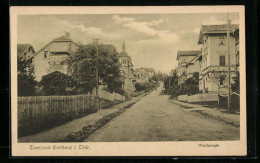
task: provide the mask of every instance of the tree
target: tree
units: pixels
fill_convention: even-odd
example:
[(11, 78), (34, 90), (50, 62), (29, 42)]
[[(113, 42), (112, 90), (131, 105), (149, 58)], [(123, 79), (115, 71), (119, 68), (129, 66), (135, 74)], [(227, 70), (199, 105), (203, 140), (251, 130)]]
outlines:
[(74, 80), (69, 76), (57, 71), (56, 71), (44, 76), (43, 76), (41, 81), (40, 84), (42, 86), (42, 90), (44, 95), (62, 95), (75, 94), (75, 88), (76, 84)]
[(168, 94), (172, 95), (175, 96), (173, 95), (177, 92), (176, 91), (178, 84), (178, 77), (175, 69), (172, 73), (172, 75), (165, 78), (164, 83), (164, 87), (167, 93)]
[[(119, 71), (120, 64), (118, 60), (116, 49), (113, 45), (87, 44), (89, 45), (81, 45), (78, 49), (74, 54), (67, 58), (66, 62), (68, 66), (68, 71), (70, 75), (74, 78), (77, 83), (77, 87), (81, 89), (85, 93), (89, 92), (98, 85), (101, 81), (105, 84), (107, 84), (107, 88), (110, 92), (114, 91), (115, 92), (120, 92), (122, 80), (120, 80), (120, 69)], [(96, 71), (98, 67), (99, 83), (95, 82), (97, 81), (96, 76)], [(98, 56), (97, 53), (97, 48), (98, 50)]]
[(34, 68), (30, 61), (31, 60), (25, 60), (21, 58), (18, 57), (17, 59), (18, 63), (17, 67), (18, 75), (18, 96), (31, 96), (35, 95), (35, 87), (37, 83), (35, 80), (34, 73)]
[(227, 72), (223, 70), (213, 70), (208, 74), (208, 78), (214, 83), (218, 86), (218, 94), (220, 94), (220, 86), (224, 84), (222, 83), (226, 80), (227, 74)]
[(199, 92), (199, 73), (195, 72), (197, 73), (194, 73), (193, 77), (189, 78), (183, 83), (183, 87), (185, 94), (191, 95), (196, 94)]
[(232, 91), (237, 93), (240, 94), (240, 74), (237, 70), (236, 75), (236, 76), (232, 78), (234, 82), (234, 83), (231, 84), (231, 87)]

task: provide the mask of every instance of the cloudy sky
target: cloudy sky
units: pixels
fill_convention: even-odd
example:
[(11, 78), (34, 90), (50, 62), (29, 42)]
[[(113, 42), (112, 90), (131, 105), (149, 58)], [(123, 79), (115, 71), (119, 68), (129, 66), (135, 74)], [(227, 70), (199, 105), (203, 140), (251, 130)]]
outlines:
[[(70, 32), (70, 35), (72, 40), (83, 44), (90, 43), (96, 38), (100, 39), (103, 43), (110, 43), (114, 44), (120, 53), (123, 41), (125, 41), (128, 54), (132, 57), (134, 68), (143, 67), (153, 67), (157, 71), (161, 71), (167, 73), (177, 65), (176, 56), (176, 52), (179, 50), (199, 50), (200, 48), (197, 44), (201, 24), (226, 24), (226, 14), (217, 14), (136, 14), (106, 15), (20, 15), (18, 18), (18, 43), (29, 43), (33, 45), (36, 51), (44, 46), (49, 42), (55, 38), (64, 35), (64, 31)], [(238, 14), (234, 13), (229, 15), (233, 25), (238, 23)]]

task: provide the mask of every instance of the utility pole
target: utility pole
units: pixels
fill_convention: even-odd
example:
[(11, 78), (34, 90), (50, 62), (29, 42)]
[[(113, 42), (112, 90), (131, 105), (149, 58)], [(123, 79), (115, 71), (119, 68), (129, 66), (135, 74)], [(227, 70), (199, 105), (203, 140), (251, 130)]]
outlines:
[(227, 13), (227, 47), (228, 63), (228, 110), (231, 111), (230, 108), (231, 110), (230, 106), (231, 100), (231, 77), (230, 62), (230, 50), (229, 48), (230, 44), (229, 46), (230, 34), (230, 26), (231, 20), (229, 20), (229, 13)]
[(169, 99), (171, 95), (170, 92), (170, 72), (169, 74), (169, 88), (168, 86), (169, 97)]
[(94, 39), (94, 43), (96, 44), (96, 96), (98, 97), (99, 96), (98, 92), (99, 82), (99, 74), (98, 70), (99, 72), (98, 65), (98, 43), (99, 39)]

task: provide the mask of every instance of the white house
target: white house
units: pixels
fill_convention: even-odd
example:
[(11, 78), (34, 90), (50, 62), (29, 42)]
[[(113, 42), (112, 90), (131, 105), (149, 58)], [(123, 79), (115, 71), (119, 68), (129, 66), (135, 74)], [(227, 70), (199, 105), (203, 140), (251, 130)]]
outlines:
[(178, 78), (178, 84), (180, 84), (184, 82), (188, 77), (192, 77), (194, 73), (199, 71), (199, 67), (197, 62), (196, 64), (196, 57), (200, 55), (201, 53), (201, 51), (200, 50), (197, 50), (193, 51), (178, 51), (177, 54), (178, 65), (176, 69), (177, 74)]
[[(202, 54), (198, 58), (200, 65), (199, 89), (205, 93), (209, 92), (214, 93), (220, 92), (225, 93), (227, 92), (227, 77), (228, 69), (227, 40), (227, 25), (225, 24), (223, 25), (202, 25), (201, 28), (198, 43), (202, 45)], [(238, 28), (238, 24), (232, 24), (230, 27), (230, 32), (229, 49), (230, 53), (231, 73), (231, 80), (233, 76), (234, 78), (236, 67), (236, 63), (235, 48), (236, 43), (234, 33)]]
[(72, 41), (69, 33), (66, 33), (66, 34), (53, 40), (46, 45), (34, 54), (31, 58), (32, 58), (32, 62), (34, 66), (34, 73), (37, 81), (40, 81), (42, 78), (42, 76), (46, 75), (55, 71), (58, 71), (67, 74), (67, 67), (66, 63), (62, 63), (67, 57), (75, 52), (78, 47), (78, 44)]

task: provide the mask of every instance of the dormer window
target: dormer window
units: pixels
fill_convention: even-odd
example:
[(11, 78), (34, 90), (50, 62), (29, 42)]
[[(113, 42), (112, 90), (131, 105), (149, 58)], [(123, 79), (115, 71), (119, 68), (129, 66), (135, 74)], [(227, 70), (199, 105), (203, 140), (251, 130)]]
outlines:
[(224, 45), (224, 35), (220, 35), (219, 38), (219, 45)]

